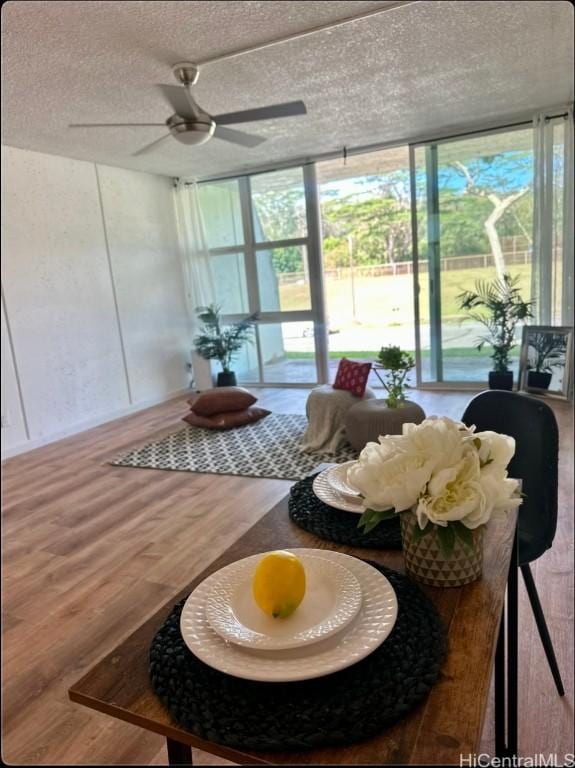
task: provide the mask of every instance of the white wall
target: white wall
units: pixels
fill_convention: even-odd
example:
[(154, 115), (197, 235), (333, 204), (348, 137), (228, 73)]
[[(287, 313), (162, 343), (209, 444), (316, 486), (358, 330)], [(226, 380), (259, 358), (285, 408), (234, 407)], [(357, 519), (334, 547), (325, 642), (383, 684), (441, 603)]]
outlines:
[(171, 181), (167, 178), (106, 167), (60, 157), (2, 147), (2, 269), (3, 303), (2, 325), (3, 361), (2, 420), (3, 456), (19, 452), (177, 394), (190, 383), (185, 364), (189, 358), (190, 334), (177, 249)]

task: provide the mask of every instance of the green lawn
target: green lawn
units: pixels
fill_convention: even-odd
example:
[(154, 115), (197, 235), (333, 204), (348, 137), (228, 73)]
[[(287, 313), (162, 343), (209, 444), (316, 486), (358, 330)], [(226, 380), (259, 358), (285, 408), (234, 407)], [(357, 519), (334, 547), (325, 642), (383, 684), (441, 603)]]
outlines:
[[(489, 354), (490, 349), (486, 347), (481, 353), (477, 349), (470, 347), (463, 347), (459, 348), (444, 348), (442, 358), (471, 358), (475, 357), (482, 360)], [(363, 359), (372, 360), (376, 358), (379, 351), (353, 350), (348, 351), (329, 351), (329, 359), (339, 359), (343, 357), (347, 357), (353, 359)], [(283, 358), (296, 360), (315, 359), (315, 353), (311, 351), (285, 351)], [(518, 346), (510, 352), (510, 358), (519, 358), (519, 348)], [(422, 350), (422, 358), (429, 357), (429, 350)], [(412, 350), (407, 350), (413, 355), (416, 353)]]
[[(413, 323), (413, 275), (370, 277), (355, 278), (356, 316), (365, 325), (400, 325)], [(473, 287), (476, 279), (491, 280), (495, 275), (493, 267), (444, 271), (441, 280), (441, 301), (443, 322), (460, 322), (466, 315), (458, 308), (457, 295), (462, 291)], [(335, 327), (350, 320), (352, 316), (351, 283), (350, 279), (337, 280), (328, 278), (325, 283), (327, 310), (331, 322)], [(309, 291), (306, 285), (285, 285), (280, 287), (282, 309), (289, 311), (309, 309)], [(531, 265), (514, 265), (509, 268), (511, 275), (520, 275), (520, 289), (524, 299), (530, 298)], [(423, 273), (420, 277), (420, 315), (422, 323), (429, 323), (428, 292), (428, 275)]]

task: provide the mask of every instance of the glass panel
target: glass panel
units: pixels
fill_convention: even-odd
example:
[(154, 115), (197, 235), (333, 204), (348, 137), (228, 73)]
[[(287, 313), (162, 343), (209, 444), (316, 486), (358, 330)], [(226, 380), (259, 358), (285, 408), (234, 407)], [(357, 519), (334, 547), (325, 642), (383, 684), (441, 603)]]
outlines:
[[(332, 382), (341, 356), (359, 360), (372, 360), (383, 345), (397, 344), (407, 351), (414, 352), (413, 293), (409, 172), (409, 160), (407, 146), (353, 156), (344, 164), (339, 160), (318, 163), (317, 172), (321, 204), (326, 305), (329, 323), (330, 373)], [(369, 381), (370, 386), (382, 386), (373, 373)]]
[[(489, 135), (438, 145), (441, 278), (441, 314), (443, 358), (443, 380), (448, 381), (486, 381), (492, 366), (490, 347), (485, 346), (480, 353), (474, 347), (476, 340), (486, 331), (482, 325), (469, 319), (464, 311), (459, 309), (457, 295), (464, 289), (474, 287), (477, 280), (490, 281), (506, 272), (518, 278), (522, 297), (527, 301), (531, 295), (531, 256), (530, 251), (533, 216), (533, 134), (531, 129)], [(519, 350), (522, 328), (518, 327), (516, 333), (516, 346), (511, 353), (511, 366), (517, 381)]]
[(303, 173), (303, 169), (299, 167), (270, 173), (260, 174), (251, 177), (251, 188), (254, 223), (254, 237), (257, 242), (263, 242), (302, 237), (306, 237), (307, 227)]
[(223, 314), (249, 313), (249, 308), (244, 257), (243, 253), (234, 253), (232, 254), (210, 254), (209, 260), (214, 286), (216, 303), (220, 305)]
[(260, 250), (256, 251), (260, 305), (262, 311), (286, 311), (307, 310), (311, 309), (311, 304), (307, 250), (304, 246), (290, 246), (284, 248)]
[(255, 335), (252, 343), (247, 343), (237, 354), (233, 361), (233, 368), (240, 384), (260, 383)]
[(244, 244), (244, 239), (238, 181), (236, 179), (227, 181), (204, 183), (199, 185), (199, 200), (207, 242), (209, 248), (227, 247)]
[[(523, 300), (531, 298), (533, 195), (533, 135), (530, 129), (486, 135), (417, 148), (415, 155), (416, 192), (417, 196), (422, 377), (424, 381), (483, 382), (492, 368), (491, 349), (487, 344), (480, 352), (475, 348), (479, 337), (485, 333), (484, 327), (459, 308), (458, 296), (464, 289), (472, 289), (477, 281), (491, 281), (506, 272), (518, 279)], [(517, 377), (521, 330), (519, 326), (516, 333), (516, 346), (511, 353), (511, 367)]]
[(258, 328), (264, 368), (264, 382), (275, 383), (317, 383), (317, 373), (315, 359), (315, 348), (312, 322), (291, 322), (293, 323), (260, 324)]
[[(428, 251), (427, 214), (428, 205), (427, 200), (427, 178), (425, 168), (426, 159), (425, 148), (417, 147), (414, 152), (416, 199), (417, 227), (418, 255), (419, 313), (420, 353), (421, 365), (421, 379), (424, 383), (437, 380), (435, 372), (435, 362), (432, 367), (430, 324), (429, 255)], [(435, 354), (432, 359), (435, 361)]]

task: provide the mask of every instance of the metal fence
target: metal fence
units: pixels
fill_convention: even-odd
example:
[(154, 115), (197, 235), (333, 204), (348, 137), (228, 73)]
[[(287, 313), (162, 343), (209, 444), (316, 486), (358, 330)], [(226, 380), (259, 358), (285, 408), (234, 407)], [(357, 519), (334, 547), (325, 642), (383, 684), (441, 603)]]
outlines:
[[(413, 274), (413, 260), (387, 264), (360, 266), (354, 266), (353, 271), (354, 277), (361, 278)], [(440, 258), (440, 265), (441, 271), (480, 268), (494, 266), (494, 256), (490, 253), (452, 257)], [(506, 265), (528, 264), (532, 258), (530, 250), (504, 252), (503, 256)], [(279, 285), (295, 284), (307, 281), (306, 272), (281, 273), (277, 275)], [(338, 268), (324, 270), (324, 277), (334, 280), (349, 279), (350, 267), (340, 267)], [(419, 260), (419, 273), (428, 273), (428, 262), (424, 260)]]

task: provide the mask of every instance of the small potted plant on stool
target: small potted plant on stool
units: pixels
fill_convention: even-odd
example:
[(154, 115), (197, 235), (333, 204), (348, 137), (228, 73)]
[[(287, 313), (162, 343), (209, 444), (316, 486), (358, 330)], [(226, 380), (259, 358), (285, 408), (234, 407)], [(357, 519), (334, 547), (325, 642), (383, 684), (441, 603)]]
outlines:
[(201, 330), (193, 340), (197, 351), (204, 359), (209, 360), (215, 359), (219, 361), (223, 370), (217, 375), (217, 387), (236, 386), (237, 382), (236, 374), (231, 368), (233, 357), (247, 343), (252, 341), (253, 328), (258, 314), (254, 314), (241, 321), (227, 325), (221, 325), (221, 308), (213, 304), (208, 306), (196, 308), (196, 313), (203, 326)]
[(388, 394), (386, 402), (388, 407), (394, 409), (404, 407), (410, 402), (406, 400), (405, 390), (410, 387), (406, 380), (408, 373), (416, 366), (412, 356), (408, 353), (404, 351), (398, 346), (387, 346), (381, 348), (377, 358), (377, 362), (387, 373), (386, 378), (383, 385)]
[[(363, 401), (351, 407), (346, 415), (345, 428), (347, 438), (353, 447), (359, 451), (369, 442), (377, 441), (380, 435), (401, 434), (404, 423), (420, 424), (425, 418), (425, 413), (419, 405), (407, 399), (405, 391), (409, 386), (406, 381), (407, 375), (416, 366), (413, 357), (398, 346), (381, 347), (374, 369), (387, 393), (387, 398), (376, 398)], [(385, 370), (385, 379), (381, 378), (378, 371)]]
[(488, 332), (477, 340), (476, 349), (481, 351), (486, 343), (492, 347), (493, 370), (489, 372), (489, 389), (513, 390), (513, 373), (509, 368), (509, 358), (511, 350), (515, 347), (515, 331), (518, 323), (532, 317), (533, 301), (525, 302), (521, 297), (518, 286), (519, 276), (512, 277), (506, 272), (502, 278), (497, 278), (490, 282), (479, 280), (475, 282), (475, 290), (465, 290), (457, 296), (460, 308), (467, 311), (469, 318), (483, 325)]

